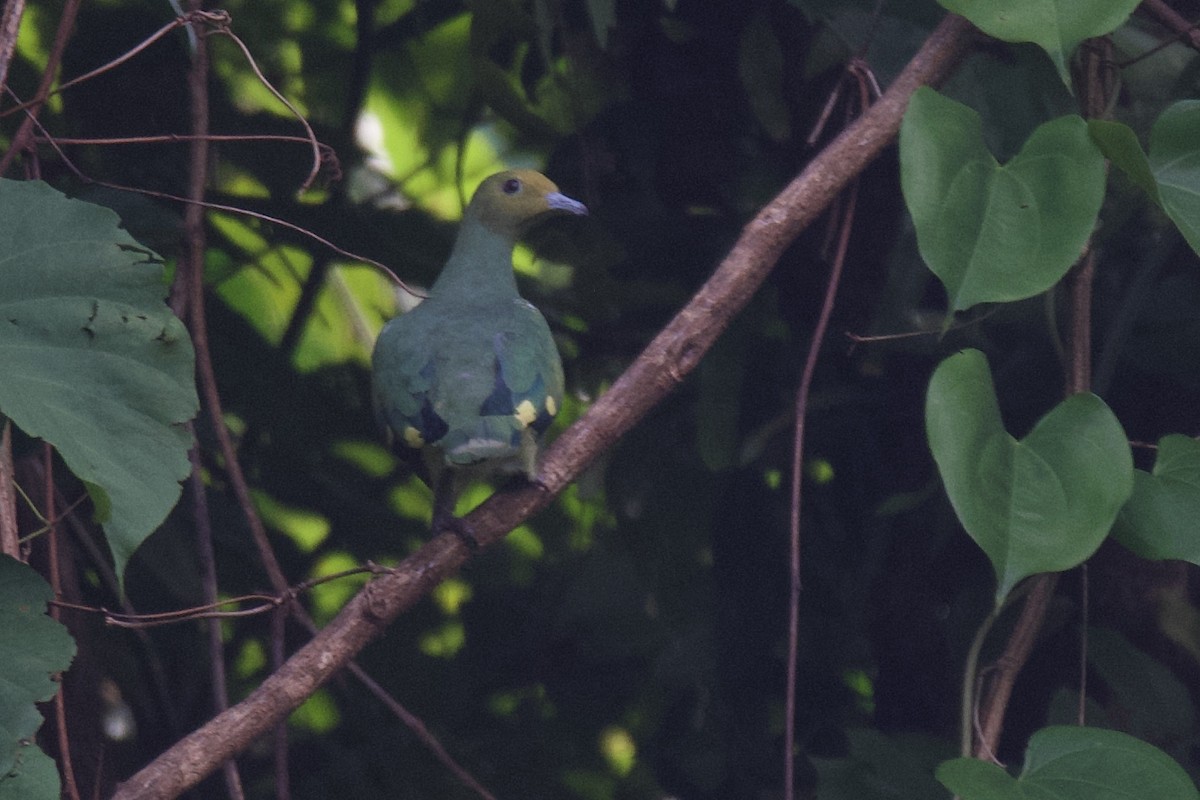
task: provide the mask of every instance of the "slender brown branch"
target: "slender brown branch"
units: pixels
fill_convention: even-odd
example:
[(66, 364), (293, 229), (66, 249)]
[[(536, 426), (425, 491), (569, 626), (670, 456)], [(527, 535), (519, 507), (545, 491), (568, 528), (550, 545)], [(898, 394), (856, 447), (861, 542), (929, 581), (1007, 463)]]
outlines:
[(1042, 573), (1029, 579), (1031, 584), (1019, 617), (1002, 654), (995, 663), (986, 698), (982, 701), (976, 716), (978, 721), (973, 756), (990, 761), (999, 750), (999, 741), (1008, 704), (1018, 675), (1028, 659), (1044, 620), (1059, 577), (1057, 573)]
[[(972, 27), (960, 17), (950, 15), (937, 28), (878, 102), (823, 150), (806, 169), (748, 224), (733, 249), (702, 288), (654, 340), (605, 395), (546, 451), (537, 481), (521, 489), (494, 495), (467, 518), (482, 547), (495, 543), (522, 520), (541, 509), (579, 473), (668, 394), (695, 368), (701, 357), (762, 284), (784, 250), (895, 137), (910, 96), (918, 86), (944, 79), (972, 40)], [(448, 532), (435, 537), (391, 572), (371, 582), (323, 629), (245, 699), (171, 747), (119, 787), (113, 800), (158, 800), (173, 797), (200, 781), (225, 759), (242, 750), (312, 694), (403, 612), (461, 566), (471, 554), (458, 536)]]
[[(239, 216), (252, 218), (288, 229), (308, 238), (349, 259), (367, 264), (377, 269), (405, 292), (415, 297), (424, 298), (427, 294), (409, 286), (388, 266), (378, 261), (343, 249), (317, 234), (298, 225), (276, 217), (235, 206), (190, 198), (173, 194), (95, 179), (80, 170), (58, 145), (57, 139), (51, 136), (35, 120), (34, 125), (43, 133), (41, 139), (53, 147), (65, 166), (83, 183), (139, 194), (149, 197), (198, 206), (206, 209), (225, 212)], [(182, 309), (175, 308), (176, 314), (182, 316)], [(188, 137), (188, 141), (194, 141), (194, 137)], [(211, 141), (213, 137), (204, 137)]]
[(15, 54), (19, 31), (25, 5), (24, 0), (7, 0), (0, 15), (0, 87), (7, 85), (7, 75), (12, 59)]
[(20, 548), (20, 537), (16, 513), (16, 497), (12, 450), (12, 425), (10, 420), (4, 419), (0, 427), (0, 553), (21, 561)]
[[(369, 691), (384, 703), (433, 753), (438, 760), (449, 768), (463, 784), (477, 793), (485, 800), (496, 800), (495, 796), (483, 786), (468, 772), (459, 765), (424, 724), (422, 720), (392, 698), (383, 687), (372, 678), (355, 662), (351, 661), (348, 665), (348, 669)], [(316, 633), (315, 626), (310, 632)]]
[[(81, 0), (68, 0), (64, 4), (53, 44), (34, 99), (24, 106), (28, 108), (25, 119), (14, 137), (8, 150), (0, 159), (0, 177), (6, 173), (14, 158), (28, 146), (40, 111), (51, 90), (68, 41), (73, 31), (76, 18), (81, 4)], [(1, 81), (0, 87), (8, 88)]]
[(808, 402), (816, 366), (835, 303), (854, 222), (858, 191), (856, 181), (848, 191), (840, 224), (839, 236), (823, 303), (812, 337), (795, 400), (795, 424), (792, 465), (789, 564), (790, 587), (788, 628), (787, 679), (785, 707), (784, 798), (790, 800), (794, 797), (795, 742), (794, 737), (796, 696), (797, 663), (799, 646), (799, 602), (801, 590), (801, 519), (803, 460)]
[(220, 29), (221, 33), (230, 39), (239, 48), (251, 69), (264, 87), (284, 106), (289, 110), (304, 129), (312, 151), (312, 162), (309, 174), (302, 183), (300, 190), (302, 192), (310, 188), (316, 178), (320, 168), (321, 160), (320, 144), (314, 131), (305, 116), (280, 92), (272, 85), (262, 73), (249, 49), (241, 39), (234, 34), (228, 27), (224, 26)]
[[(53, 447), (48, 443), (42, 442), (42, 460), (44, 487), (45, 518), (48, 526), (48, 560), (51, 585), (55, 599), (63, 596), (62, 565), (58, 537), (58, 518), (53, 467)], [(69, 800), (81, 800), (74, 770), (74, 762), (71, 751), (66, 708), (65, 685), (61, 685), (54, 698), (55, 727), (63, 782), (63, 795)], [(61, 610), (51, 607), (50, 616), (61, 623)]]
[[(275, 794), (276, 800), (290, 800), (290, 779), (288, 751), (288, 733), (286, 717), (281, 717), (274, 727), (274, 750), (273, 754)], [(279, 668), (286, 660), (285, 637), (285, 625), (287, 617), (287, 608), (279, 608), (271, 615), (270, 636), (270, 660), (273, 669)]]
[[(200, 34), (195, 43), (188, 79), (192, 139), (189, 143), (188, 197), (202, 202), (208, 182), (208, 157), (209, 107), (208, 82), (209, 60), (207, 38)], [(206, 234), (203, 208), (190, 203), (185, 210), (184, 223), (186, 242), (186, 270), (182, 283), (194, 343), (206, 337), (202, 296)], [(217, 598), (215, 557), (198, 452), (194, 443), (189, 452), (192, 468), (191, 481), (198, 555), (203, 596), (206, 602), (213, 603)], [(215, 714), (229, 707), (225, 666), (225, 651), (218, 620), (208, 620), (209, 668), (211, 679), (211, 701)], [(241, 800), (245, 796), (235, 760), (229, 758), (221, 765), (227, 794), (234, 800)], [(190, 0), (192, 13), (201, 11), (200, 0)], [(223, 427), (223, 421), (218, 418), (213, 425)]]
[(1197, 23), (1189, 21), (1173, 8), (1164, 0), (1142, 0), (1140, 8), (1174, 33), (1177, 39), (1184, 41), (1192, 48), (1200, 50), (1200, 30)]

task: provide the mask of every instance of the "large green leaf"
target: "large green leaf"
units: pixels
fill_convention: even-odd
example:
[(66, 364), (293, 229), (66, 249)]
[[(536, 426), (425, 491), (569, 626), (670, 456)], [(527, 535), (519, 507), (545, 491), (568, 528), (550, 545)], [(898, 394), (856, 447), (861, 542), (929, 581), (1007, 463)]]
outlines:
[(966, 18), (988, 35), (1009, 42), (1030, 42), (1043, 48), (1051, 58), (1064, 83), (1071, 85), (1069, 58), (1078, 45), (1086, 39), (1110, 33), (1123, 24), (1141, 0), (937, 0), (943, 7)]
[(1181, 766), (1158, 748), (1131, 736), (1117, 731), (1071, 726), (1042, 728), (1029, 739), (1023, 771), (1014, 779), (999, 765), (974, 759), (961, 758), (943, 763), (937, 770), (937, 779), (962, 800), (1168, 800), (1195, 800), (1199, 795), (1193, 782)]
[(1089, 120), (1089, 133), (1105, 155), (1151, 197), (1171, 218), (1194, 251), (1200, 254), (1200, 101), (1191, 100), (1175, 103), (1160, 115), (1151, 130), (1149, 158), (1143, 151), (1133, 130), (1123, 123), (1103, 120)]
[(1200, 100), (1176, 102), (1160, 115), (1151, 130), (1149, 163), (1157, 183), (1164, 208), (1194, 250), (1200, 254)]
[(1104, 539), (1132, 488), (1132, 458), (1122, 427), (1102, 400), (1092, 394), (1078, 394), (1065, 400), (1043, 417), (1023, 440), (1018, 441), (1004, 430), (986, 358), (979, 351), (967, 350), (943, 360), (929, 383), (926, 406), (927, 435), (938, 469), (960, 522), (991, 560), (998, 579), (997, 602), (1001, 602), (1018, 582), (1031, 574), (1069, 569), (1089, 557)]
[(30, 744), (22, 748), (16, 767), (11, 771), (0, 777), (0, 800), (58, 800), (61, 796), (61, 784), (57, 764), (47, 755), (35, 745)]
[(1103, 197), (1106, 179), (1103, 159), (1088, 135), (1086, 123), (1077, 116), (1060, 117), (1037, 128), (1016, 157), (1002, 167), (983, 143), (980, 117), (976, 112), (925, 87), (914, 93), (900, 132), (901, 183), (904, 197), (914, 223), (921, 256), (947, 288), (951, 310), (959, 311), (981, 302), (1006, 302), (1030, 297), (1052, 287), (1077, 260), (1092, 231)]
[(0, 181), (0, 375), (0, 411), (28, 434), (45, 439), (57, 449), (70, 469), (87, 484), (99, 519), (103, 522), (119, 575), (136, 547), (160, 524), (180, 496), (179, 480), (188, 474), (190, 437), (181, 425), (197, 411), (192, 344), (182, 324), (165, 306), (162, 264), (119, 227), (119, 218), (106, 208), (67, 198), (42, 182)]
[(1149, 559), (1179, 559), (1200, 565), (1200, 539), (1195, 526), (1200, 517), (1200, 442), (1182, 435), (1165, 436), (1159, 443), (1156, 461), (1152, 473), (1135, 470), (1133, 494), (1119, 514), (1113, 532), (1115, 539), (1142, 557)]
[(58, 692), (59, 684), (51, 676), (68, 668), (75, 653), (74, 642), (63, 626), (45, 614), (46, 603), (54, 597), (51, 588), (33, 569), (7, 556), (0, 555), (0, 664), (5, 665), (0, 672), (0, 796), (33, 796), (12, 794), (12, 787), (6, 785), (38, 751), (30, 742), (44, 719), (33, 704), (48, 701)]

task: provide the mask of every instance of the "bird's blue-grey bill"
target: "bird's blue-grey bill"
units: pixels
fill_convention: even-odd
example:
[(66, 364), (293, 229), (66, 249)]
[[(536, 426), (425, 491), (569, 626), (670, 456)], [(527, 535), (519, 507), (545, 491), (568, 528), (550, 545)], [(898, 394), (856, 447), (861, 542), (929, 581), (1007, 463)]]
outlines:
[(584, 204), (557, 192), (553, 192), (546, 195), (546, 201), (550, 208), (563, 211), (577, 215), (588, 215), (588, 210)]

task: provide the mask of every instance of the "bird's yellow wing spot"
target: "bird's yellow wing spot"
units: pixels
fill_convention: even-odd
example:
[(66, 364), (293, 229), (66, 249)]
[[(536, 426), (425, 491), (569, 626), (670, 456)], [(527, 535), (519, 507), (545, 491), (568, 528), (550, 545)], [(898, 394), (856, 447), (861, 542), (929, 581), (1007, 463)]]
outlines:
[(556, 416), (557, 412), (557, 404), (553, 397), (548, 395), (545, 400), (545, 409), (549, 416), (552, 417)]
[(403, 435), (405, 443), (411, 448), (418, 449), (425, 445), (424, 439), (420, 432), (414, 426), (407, 426), (404, 430)]
[(537, 417), (537, 413), (535, 407), (531, 401), (527, 399), (518, 404), (513, 414), (523, 427), (527, 427), (535, 421)]

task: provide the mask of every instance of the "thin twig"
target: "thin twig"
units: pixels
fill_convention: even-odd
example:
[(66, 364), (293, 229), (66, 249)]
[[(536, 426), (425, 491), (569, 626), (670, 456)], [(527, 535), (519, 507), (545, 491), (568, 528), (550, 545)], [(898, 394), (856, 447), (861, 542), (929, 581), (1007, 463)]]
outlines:
[(0, 553), (21, 561), (20, 548), (20, 540), (16, 509), (15, 475), (13, 466), (12, 443), (12, 422), (6, 418), (0, 426)]
[[(136, 610), (122, 591), (113, 568), (101, 550), (95, 539), (74, 512), (77, 501), (64, 509), (60, 516), (69, 526), (76, 544), (85, 551), (102, 584), (112, 596), (117, 598), (124, 613), (131, 616), (136, 615)], [(164, 667), (152, 640), (145, 631), (134, 630), (133, 634), (145, 651), (142, 663), (149, 673), (157, 703), (156, 707), (165, 717), (168, 729), (177, 734), (182, 730), (182, 723), (175, 697), (169, 688)], [(64, 608), (70, 608), (91, 613), (105, 612), (101, 609), (55, 600), (54, 603)], [(57, 499), (60, 504), (65, 501), (61, 494)]]
[[(81, 4), (81, 0), (66, 0), (47, 62), (33, 100), (29, 101), (26, 117), (13, 138), (8, 150), (0, 159), (0, 177), (6, 173), (14, 158), (27, 147), (40, 111), (48, 97), (68, 41), (73, 31), (76, 18)], [(13, 109), (0, 113), (1, 118)], [(3, 88), (8, 90), (7, 84), (0, 83)]]
[(301, 193), (309, 189), (315, 180), (320, 169), (321, 157), (319, 142), (309, 122), (291, 102), (268, 81), (259, 68), (252, 54), (242, 40), (238, 37), (227, 26), (222, 28), (219, 32), (231, 39), (243, 54), (248, 65), (265, 88), (282, 104), (291, 112), (304, 129), (311, 144), (312, 154), (312, 164), (309, 174), (302, 183), (299, 192)]
[[(964, 54), (973, 36), (970, 24), (956, 15), (947, 15), (877, 103), (813, 159), (800, 175), (757, 215), (708, 281), (605, 394), (546, 450), (536, 480), (522, 488), (493, 495), (466, 518), (482, 547), (494, 544), (521, 521), (548, 505), (553, 497), (669, 393), (696, 367), (705, 352), (760, 287), (786, 248), (895, 137), (912, 92), (921, 85), (942, 80)], [(449, 531), (433, 538), (391, 572), (368, 583), (315, 637), (241, 702), (176, 743), (117, 788), (112, 800), (157, 800), (178, 795), (210, 773), (221, 761), (244, 749), (325, 683), (396, 618), (462, 565), (471, 555), (460, 537)]]
[(817, 363), (836, 299), (855, 216), (858, 184), (856, 180), (847, 192), (837, 245), (821, 310), (812, 337), (795, 400), (795, 426), (792, 463), (789, 564), (789, 607), (786, 699), (785, 703), (784, 798), (790, 800), (794, 797), (795, 743), (794, 739), (797, 667), (799, 643), (799, 603), (801, 588), (801, 515), (804, 446), (809, 395)]
[(35, 126), (42, 131), (42, 138), (53, 147), (65, 166), (83, 183), (142, 195), (153, 198), (182, 203), (186, 206), (196, 205), (206, 209), (226, 212), (237, 216), (248, 217), (285, 228), (317, 242), (336, 253), (349, 259), (367, 264), (377, 269), (390, 279), (400, 289), (417, 298), (425, 298), (427, 294), (411, 287), (399, 278), (394, 271), (381, 262), (343, 249), (317, 234), (296, 224), (276, 217), (235, 206), (190, 198), (174, 194), (95, 179), (80, 170), (58, 145), (56, 140), (36, 121)]
[(25, 5), (24, 0), (6, 0), (3, 11), (0, 15), (0, 87), (7, 85), (7, 75), (13, 57), (16, 51), (18, 36)]
[[(275, 794), (276, 800), (290, 800), (290, 786), (287, 717), (279, 719), (274, 731), (274, 750), (273, 755)], [(273, 671), (286, 662), (285, 636), (285, 626), (288, 610), (285, 606), (275, 610), (270, 619), (270, 662)]]
[[(205, 196), (208, 180), (209, 98), (208, 94), (209, 56), (207, 36), (201, 35), (196, 38), (188, 80), (192, 140), (189, 144), (188, 197), (201, 202)], [(203, 293), (204, 256), (207, 243), (203, 208), (193, 204), (186, 207), (184, 218), (186, 254), (177, 285), (183, 288), (174, 299), (185, 298), (194, 343), (205, 336)], [(214, 603), (218, 596), (216, 569), (211, 529), (201, 472), (202, 467), (194, 437), (194, 425), (193, 443), (189, 451), (196, 543), (203, 597), (207, 603)], [(212, 706), (216, 714), (229, 708), (225, 667), (225, 648), (218, 621), (208, 620), (207, 625)], [(241, 800), (245, 797), (235, 759), (229, 758), (223, 763), (222, 768), (226, 791), (232, 800)], [(202, 0), (191, 0), (191, 15), (199, 17)], [(213, 425), (223, 425), (223, 420), (217, 419)]]
[[(796, 688), (799, 642), (800, 595), (802, 588), (801, 559), (801, 519), (804, 445), (810, 392), (817, 362), (825, 339), (840, 283), (854, 221), (859, 185), (856, 178), (844, 196), (844, 202), (834, 207), (829, 224), (837, 228), (837, 239), (825, 296), (812, 336), (796, 395), (794, 410), (794, 432), (791, 479), (789, 542), (789, 565), (788, 644), (786, 676), (784, 755), (784, 799), (790, 800), (794, 797)], [(841, 84), (853, 81), (858, 90), (858, 97), (847, 104), (847, 114), (862, 113), (880, 93), (869, 68), (860, 58), (854, 58), (847, 66)]]
[(1200, 50), (1200, 23), (1189, 21), (1164, 0), (1141, 0), (1140, 9), (1147, 13), (1173, 32), (1176, 40), (1186, 41), (1188, 45), (1194, 49)]
[[(42, 443), (42, 460), (44, 475), (44, 514), (49, 530), (47, 538), (50, 581), (55, 598), (61, 598), (63, 594), (61, 572), (62, 565), (59, 544), (53, 466), (53, 447), (47, 442)], [(81, 800), (74, 772), (66, 710), (65, 684), (61, 683), (54, 698), (55, 728), (63, 780), (63, 793), (70, 800)], [(51, 606), (50, 616), (61, 623), (61, 611)]]

